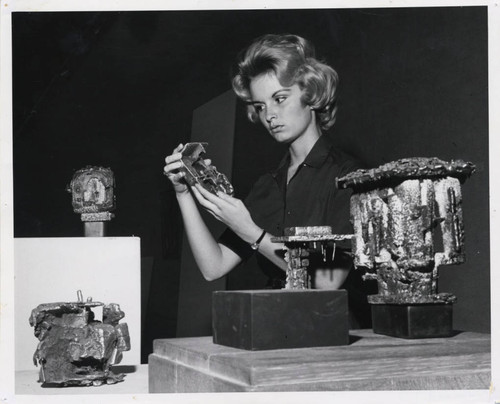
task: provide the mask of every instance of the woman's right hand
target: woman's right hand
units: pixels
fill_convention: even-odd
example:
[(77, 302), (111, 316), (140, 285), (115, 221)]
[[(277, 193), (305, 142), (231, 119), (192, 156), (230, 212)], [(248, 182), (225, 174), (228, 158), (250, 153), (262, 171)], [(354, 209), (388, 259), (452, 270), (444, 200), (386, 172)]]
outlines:
[(183, 179), (185, 173), (179, 170), (182, 166), (181, 158), (182, 156), (181, 151), (183, 147), (183, 144), (179, 144), (173, 151), (173, 153), (165, 158), (166, 164), (164, 168), (164, 173), (173, 185), (174, 189), (177, 194), (182, 194), (188, 192), (188, 187), (187, 183)]
[[(181, 151), (185, 145), (179, 144), (173, 151), (173, 153), (165, 158), (166, 164), (164, 168), (164, 173), (172, 183), (177, 195), (188, 193), (189, 190), (187, 182), (183, 179), (185, 176), (185, 172), (179, 170), (183, 165), (181, 161), (182, 155)], [(207, 166), (211, 165), (211, 159), (205, 159), (204, 161)]]

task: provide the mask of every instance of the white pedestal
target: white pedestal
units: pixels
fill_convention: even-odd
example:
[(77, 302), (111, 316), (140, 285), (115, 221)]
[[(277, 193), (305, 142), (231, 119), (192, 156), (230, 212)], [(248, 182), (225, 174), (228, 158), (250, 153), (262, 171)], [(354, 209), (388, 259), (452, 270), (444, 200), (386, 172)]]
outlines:
[[(89, 297), (104, 304), (117, 303), (126, 316), (120, 321), (128, 324), (132, 349), (123, 353), (123, 359), (120, 365), (132, 365), (140, 363), (141, 334), (140, 267), (140, 239), (136, 237), (80, 237), (76, 238), (14, 238), (15, 308), (15, 371), (37, 369), (33, 363), (32, 357), (39, 341), (34, 335), (34, 330), (29, 324), (29, 319), (32, 309), (43, 303), (77, 301), (77, 291), (82, 290), (84, 301)], [(102, 310), (95, 309), (96, 318), (102, 317)]]

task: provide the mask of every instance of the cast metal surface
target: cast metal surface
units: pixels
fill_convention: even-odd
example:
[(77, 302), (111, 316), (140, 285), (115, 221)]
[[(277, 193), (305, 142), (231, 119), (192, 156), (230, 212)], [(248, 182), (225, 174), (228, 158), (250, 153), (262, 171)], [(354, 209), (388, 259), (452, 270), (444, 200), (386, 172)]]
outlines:
[(195, 142), (186, 144), (181, 151), (182, 156), (181, 161), (183, 166), (179, 170), (185, 173), (185, 180), (192, 186), (198, 183), (210, 192), (215, 194), (218, 192), (223, 192), (231, 196), (235, 193), (233, 187), (225, 175), (217, 171), (215, 167), (206, 163), (203, 157), (207, 143), (201, 143)]
[(115, 182), (113, 172), (108, 168), (88, 166), (75, 172), (71, 181), (66, 190), (72, 194), (72, 204), (74, 212), (81, 214), (81, 220), (84, 222), (100, 222), (109, 221), (115, 216), (111, 213), (115, 208), (115, 197), (114, 192)]
[[(33, 310), (29, 319), (30, 324), (34, 329), (34, 334), (40, 341), (34, 354), (33, 358), (35, 366), (40, 364), (40, 373), (39, 380), (43, 387), (60, 386), (96, 386), (104, 384), (113, 384), (123, 380), (124, 374), (113, 374), (111, 366), (120, 362), (122, 358), (122, 352), (130, 350), (130, 341), (127, 323), (118, 323), (125, 316), (118, 304), (113, 303), (105, 305), (89, 298), (84, 302), (80, 290), (77, 302), (62, 302), (41, 304)], [(92, 308), (103, 306), (103, 317), (102, 321), (95, 320)]]
[(367, 268), (366, 278), (376, 279), (378, 283), (378, 295), (368, 296), (371, 304), (406, 304), (451, 303), (457, 298), (449, 293), (437, 293), (438, 266), (442, 265), (459, 264), (465, 261), (461, 184), (474, 170), (474, 164), (458, 160), (447, 162), (434, 158), (408, 158), (392, 162), (371, 170), (359, 170), (336, 180), (339, 188), (352, 188), (354, 192), (351, 198), (351, 220), (355, 233), (352, 243), (355, 266)]
[(390, 162), (374, 169), (361, 169), (348, 174), (343, 177), (337, 178), (337, 185), (339, 189), (351, 188), (357, 192), (369, 189), (378, 188), (386, 188), (387, 186), (396, 185), (401, 182), (410, 179), (438, 179), (448, 177), (458, 178), (462, 183), (474, 172), (475, 166), (471, 163), (459, 159), (448, 162), (434, 157), (429, 158), (421, 157), (405, 158)]
[(335, 242), (352, 238), (354, 235), (342, 234), (333, 234), (330, 226), (310, 226), (308, 227), (294, 227), (286, 228), (282, 237), (272, 237), (271, 241), (277, 243), (284, 243), (286, 248), (285, 259), (287, 263), (286, 280), (285, 289), (311, 289), (311, 277), (309, 271), (311, 253), (312, 255), (320, 253), (324, 263), (329, 259), (333, 260), (335, 253)]

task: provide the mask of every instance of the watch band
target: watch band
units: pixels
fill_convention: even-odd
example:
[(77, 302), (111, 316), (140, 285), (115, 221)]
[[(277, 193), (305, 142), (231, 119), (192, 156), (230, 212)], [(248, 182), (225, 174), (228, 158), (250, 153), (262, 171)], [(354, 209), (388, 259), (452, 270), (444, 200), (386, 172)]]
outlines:
[(255, 242), (251, 244), (251, 248), (254, 250), (258, 250), (259, 247), (261, 242), (263, 239), (266, 233), (266, 232), (264, 229), (261, 235), (256, 242)]

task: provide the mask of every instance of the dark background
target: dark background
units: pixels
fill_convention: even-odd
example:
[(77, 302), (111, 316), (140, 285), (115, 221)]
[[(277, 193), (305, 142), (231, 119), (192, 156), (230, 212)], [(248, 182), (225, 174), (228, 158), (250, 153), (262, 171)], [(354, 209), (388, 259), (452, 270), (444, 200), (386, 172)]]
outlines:
[[(164, 159), (178, 143), (189, 140), (193, 110), (230, 89), (231, 67), (238, 52), (254, 38), (266, 33), (296, 33), (313, 41), (319, 55), (337, 70), (341, 79), (338, 120), (330, 134), (336, 144), (362, 161), (367, 166), (375, 166), (398, 158), (414, 156), (436, 156), (446, 160), (460, 158), (474, 162), (478, 170), (463, 186), (468, 259), (465, 265), (440, 269), (440, 291), (456, 293), (454, 328), (490, 332), (489, 271), (487, 7), (452, 7), (440, 8), (311, 10), (13, 13), (13, 136), (15, 237), (67, 237), (84, 235), (79, 215), (73, 213), (70, 194), (64, 191), (75, 170), (91, 165), (110, 167), (115, 173), (117, 208), (108, 229), (108, 236), (138, 236), (141, 240), (141, 256), (152, 268), (143, 339), (143, 362), (150, 351), (153, 338), (176, 337), (182, 233), (175, 197), (162, 172)], [(236, 121), (233, 180), (238, 196), (243, 198), (257, 176), (276, 165), (283, 152), (263, 132), (247, 123), (240, 105)]]

